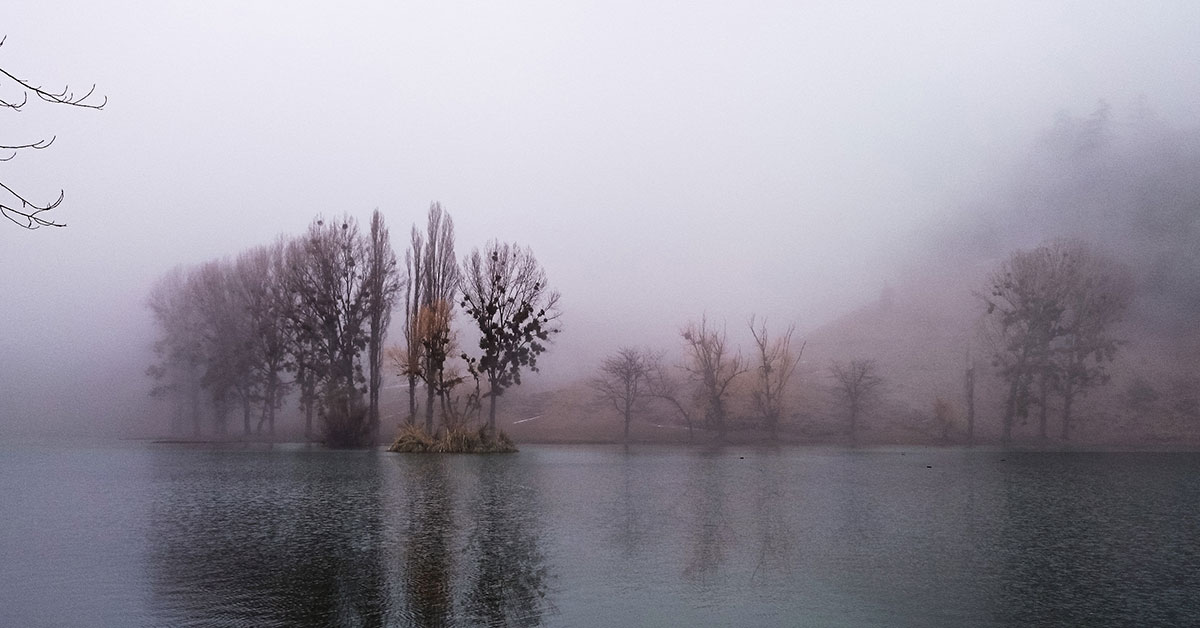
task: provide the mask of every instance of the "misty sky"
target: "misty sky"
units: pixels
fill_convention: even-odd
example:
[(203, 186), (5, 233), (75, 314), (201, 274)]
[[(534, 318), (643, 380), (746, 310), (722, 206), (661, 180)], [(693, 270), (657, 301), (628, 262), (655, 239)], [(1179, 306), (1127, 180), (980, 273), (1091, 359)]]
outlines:
[(58, 135), (54, 147), (0, 164), (0, 179), (35, 199), (67, 198), (52, 216), (70, 226), (30, 232), (0, 225), (0, 430), (34, 420), (58, 427), (121, 418), (143, 406), (148, 347), (155, 333), (143, 302), (151, 283), (170, 267), (230, 255), (285, 233), (298, 234), (316, 214), (385, 212), (401, 255), (409, 227), (438, 199), (456, 220), (459, 255), (493, 237), (530, 245), (563, 295), (566, 328), (545, 365), (571, 378), (588, 373), (601, 352), (620, 344), (674, 345), (676, 328), (702, 313), (740, 327), (752, 312), (808, 329), (877, 296), (903, 243), (947, 216), (1064, 111), (1084, 116), (1105, 99), (1119, 113), (1142, 102), (1173, 123), (1193, 128), (1200, 119), (1200, 3), (1192, 2), (720, 2), (289, 3), (277, 2), (18, 2), (0, 7), (0, 67), (48, 87), (96, 88), (110, 103), (100, 112), (30, 103), (22, 113), (0, 111), (0, 144)]

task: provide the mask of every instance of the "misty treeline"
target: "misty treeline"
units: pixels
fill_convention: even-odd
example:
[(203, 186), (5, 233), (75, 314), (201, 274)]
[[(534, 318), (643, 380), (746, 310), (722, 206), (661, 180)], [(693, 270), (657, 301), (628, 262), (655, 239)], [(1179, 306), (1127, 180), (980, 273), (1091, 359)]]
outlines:
[[(1075, 400), (1109, 381), (1108, 369), (1123, 342), (1115, 331), (1134, 298), (1133, 284), (1129, 269), (1080, 240), (1059, 239), (1033, 249), (1016, 251), (990, 275), (986, 291), (975, 292), (985, 310), (982, 337), (998, 378), (1007, 385), (1002, 417), (1002, 443), (1011, 444), (1014, 423), (1036, 413), (1040, 441), (1048, 439), (1049, 415), (1054, 401), (1061, 440), (1070, 440)], [(794, 325), (775, 335), (752, 317), (748, 326), (754, 343), (749, 358), (730, 345), (725, 327), (716, 327), (704, 317), (680, 329), (684, 355), (678, 364), (665, 364), (664, 352), (625, 346), (603, 360), (590, 384), (599, 399), (610, 404), (623, 420), (624, 438), (629, 440), (631, 423), (637, 413), (661, 413), (663, 406), (676, 415), (692, 436), (694, 426), (711, 431), (717, 440), (724, 441), (731, 427), (757, 431), (774, 440), (779, 437), (781, 419), (800, 415), (793, 378), (806, 346), (793, 344)], [(845, 441), (857, 445), (862, 418), (885, 391), (886, 379), (875, 359), (858, 357), (845, 361), (831, 360), (825, 368), (823, 389), (842, 418)], [(937, 397), (932, 403), (936, 431), (943, 442), (948, 439), (955, 412), (948, 400)], [(974, 399), (969, 381), (967, 395)]]
[[(336, 446), (356, 446), (377, 442), (381, 433), (384, 372), (392, 367), (409, 383), (407, 423), (415, 424), (422, 409), (417, 402), (418, 380), (426, 389), (423, 413), (426, 429), (433, 433), (435, 409), (444, 426), (461, 427), (478, 418), (483, 399), (489, 399), (488, 431), (495, 434), (495, 398), (519, 382), (522, 368), (536, 369), (536, 360), (556, 328), (558, 294), (547, 287), (543, 271), (529, 249), (493, 241), (465, 256), (461, 268), (455, 258), (453, 221), (437, 202), (430, 206), (425, 233), (414, 225), (403, 265), (395, 254), (383, 215), (376, 209), (366, 230), (349, 214), (335, 220), (315, 218), (305, 233), (191, 268), (177, 267), (159, 279), (147, 301), (160, 332), (154, 348), (158, 360), (147, 370), (156, 383), (151, 395), (171, 400), (174, 411), (173, 430), (201, 434), (208, 417), (210, 433), (230, 434), (231, 415), (239, 416), (242, 435), (275, 434), (277, 416), (287, 400), (294, 398), (304, 419), (305, 436)], [(459, 350), (454, 324), (456, 303), (462, 307), (479, 339), (477, 356)], [(394, 307), (402, 303), (403, 335), (400, 344), (387, 344)]]
[[(680, 328), (682, 356), (675, 364), (665, 359), (666, 351), (624, 346), (603, 360), (589, 384), (597, 399), (609, 405), (623, 420), (623, 438), (630, 441), (630, 429), (633, 419), (670, 416), (687, 430), (688, 440), (693, 440), (696, 430), (703, 430), (719, 443), (728, 440), (732, 431), (759, 436), (771, 441), (780, 440), (785, 430), (791, 430), (790, 441), (800, 437), (799, 419), (804, 406), (796, 376), (807, 344), (795, 338), (795, 324), (772, 331), (765, 322), (752, 315), (747, 326), (753, 343), (748, 356), (730, 342), (726, 325), (718, 326), (705, 316)], [(820, 372), (807, 374), (833, 402), (847, 443), (857, 444), (861, 418), (879, 399), (885, 381), (873, 359), (857, 358), (848, 361), (830, 360)]]
[[(931, 442), (1068, 443), (1086, 427), (1091, 438), (1121, 439), (1136, 429), (1150, 435), (1161, 423), (1180, 427), (1164, 434), (1187, 435), (1200, 425), (1200, 177), (1200, 133), (1171, 128), (1142, 108), (1121, 121), (1104, 105), (1084, 117), (1060, 116), (1023, 161), (1010, 169), (970, 214), (970, 222), (943, 225), (927, 255), (926, 276), (912, 278), (899, 295), (904, 305), (892, 307), (896, 292), (809, 335), (820, 347), (814, 359), (799, 363), (806, 344), (792, 342), (793, 328), (768, 336), (766, 326), (750, 321), (753, 344), (745, 353), (730, 344), (724, 329), (703, 318), (680, 329), (682, 355), (668, 364), (665, 351), (625, 347), (603, 360), (590, 384), (597, 397), (621, 418), (627, 440), (633, 419), (661, 422), (673, 412), (679, 427), (706, 429), (720, 441), (733, 429), (774, 439), (784, 430), (789, 441), (837, 439), (855, 444), (862, 429), (881, 429), (871, 440), (920, 438)], [(835, 432), (822, 431), (829, 420), (835, 421)], [(896, 325), (906, 315), (915, 322)]]
[[(663, 406), (686, 427), (689, 440), (697, 429), (709, 430), (718, 440), (725, 440), (731, 427), (750, 427), (763, 430), (773, 438), (777, 437), (781, 420), (787, 411), (789, 384), (803, 353), (804, 345), (793, 344), (794, 324), (773, 336), (765, 323), (750, 319), (749, 327), (755, 342), (754, 356), (748, 359), (730, 344), (725, 326), (715, 326), (703, 315), (699, 322), (690, 322), (680, 330), (684, 351), (683, 362), (672, 365), (664, 360), (665, 352), (647, 348), (623, 347), (602, 361), (597, 375), (588, 382), (598, 398), (611, 405), (622, 418), (624, 440), (630, 440), (630, 428), (635, 415), (647, 412), (654, 405)], [(743, 398), (749, 401), (751, 410), (737, 414), (730, 406)]]

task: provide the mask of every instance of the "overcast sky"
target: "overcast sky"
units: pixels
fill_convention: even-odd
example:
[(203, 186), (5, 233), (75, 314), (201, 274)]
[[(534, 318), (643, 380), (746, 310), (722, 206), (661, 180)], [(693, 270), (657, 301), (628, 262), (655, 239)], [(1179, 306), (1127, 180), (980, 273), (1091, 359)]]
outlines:
[(1063, 110), (1084, 116), (1103, 98), (1119, 111), (1143, 100), (1164, 119), (1192, 127), (1200, 120), (1200, 2), (480, 2), (54, 2), (17, 0), (0, 7), (0, 67), (36, 83), (85, 91), (93, 82), (110, 103), (100, 112), (30, 103), (22, 113), (0, 111), (0, 144), (57, 136), (54, 147), (0, 164), (0, 180), (36, 199), (67, 198), (53, 216), (69, 227), (28, 232), (0, 224), (0, 428), (47, 408), (62, 423), (93, 420), (78, 404), (101, 416), (137, 411), (152, 327), (143, 302), (153, 280), (176, 264), (194, 264), (301, 231), (316, 214), (385, 212), (402, 253), (408, 227), (437, 199), (455, 218), (460, 255), (493, 237), (530, 245), (563, 295), (566, 328), (548, 365), (571, 376), (594, 368), (594, 348), (631, 344), (673, 345), (676, 328), (702, 313), (740, 327), (752, 312), (808, 329), (877, 296), (889, 275), (889, 252), (945, 216)]

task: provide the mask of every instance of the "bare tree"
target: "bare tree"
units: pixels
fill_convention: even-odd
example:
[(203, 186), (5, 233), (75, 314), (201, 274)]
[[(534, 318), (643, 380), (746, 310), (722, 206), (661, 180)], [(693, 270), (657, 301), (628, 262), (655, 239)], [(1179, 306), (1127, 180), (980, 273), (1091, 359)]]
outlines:
[(220, 435), (228, 434), (228, 416), (236, 399), (242, 399), (245, 410), (245, 433), (249, 432), (249, 388), (245, 378), (248, 367), (248, 358), (242, 349), (250, 333), (233, 280), (233, 265), (227, 261), (219, 260), (202, 264), (191, 277), (189, 284), (192, 302), (197, 309), (204, 368), (202, 383), (208, 391), (213, 410), (215, 431)]
[(311, 223), (308, 232), (289, 248), (289, 272), (286, 283), (294, 296), (292, 311), (298, 344), (316, 349), (309, 355), (310, 367), (324, 388), (320, 395), (321, 417), (324, 422), (326, 443), (337, 446), (355, 446), (363, 444), (370, 438), (370, 427), (358, 384), (365, 383), (360, 356), (368, 344), (369, 330), (367, 323), (370, 290), (367, 282), (368, 246), (352, 216), (345, 216), (341, 220), (329, 223), (319, 218)]
[(286, 367), (294, 373), (294, 383), (298, 389), (300, 405), (304, 416), (306, 441), (315, 438), (314, 421), (317, 406), (320, 400), (319, 387), (323, 376), (322, 359), (325, 354), (320, 347), (320, 336), (312, 325), (311, 310), (306, 302), (306, 290), (302, 288), (304, 274), (303, 269), (307, 268), (309, 253), (301, 238), (288, 241), (285, 245), (283, 271), (280, 275), (287, 295), (287, 300), (281, 323), (286, 332), (291, 358)]
[(537, 370), (536, 358), (546, 350), (550, 335), (562, 331), (557, 323), (560, 313), (558, 309), (559, 293), (549, 289), (544, 271), (530, 249), (492, 240), (483, 251), (477, 248), (463, 260), (461, 282), (462, 306), (480, 333), (479, 347), (482, 353), (478, 358), (462, 355), (472, 373), (486, 378), (489, 388), (486, 395), (489, 400), (488, 431), (495, 436), (495, 418), (496, 400), (508, 387), (520, 384), (521, 369)]
[(694, 433), (691, 405), (687, 400), (687, 396), (693, 396), (685, 392), (683, 384), (672, 374), (667, 366), (662, 363), (661, 354), (655, 353), (648, 367), (646, 386), (648, 396), (665, 401), (683, 420), (687, 428), (689, 441), (693, 439)]
[(791, 343), (795, 328), (794, 324), (789, 326), (783, 335), (773, 340), (769, 338), (765, 320), (757, 329), (752, 315), (749, 325), (758, 350), (756, 369), (757, 375), (752, 395), (756, 409), (772, 439), (777, 438), (780, 419), (784, 411), (784, 397), (789, 382), (802, 356), (805, 343), (793, 357)]
[[(39, 86), (18, 77), (0, 66), (0, 81), (15, 84), (15, 91), (20, 94), (19, 101), (8, 96), (0, 97), (0, 108), (20, 112), (29, 102), (31, 94), (40, 100), (48, 103), (88, 109), (101, 110), (107, 103), (107, 98), (102, 96), (99, 103), (94, 100), (95, 85), (79, 96), (67, 86), (57, 91)], [(31, 230), (46, 226), (61, 227), (65, 225), (43, 216), (61, 205), (65, 197), (65, 192), (61, 190), (57, 198), (47, 203), (39, 203), (31, 200), (1, 179), (0, 186), (16, 203), (0, 202), (0, 215), (21, 227)], [(7, 155), (0, 157), (0, 161), (8, 161), (14, 158), (18, 152), (43, 150), (51, 146), (57, 137), (51, 136), (48, 140), (44, 138), (10, 144), (0, 144), (0, 151), (8, 151)], [(6, 42), (6, 36), (0, 39), (0, 47)]]
[(400, 374), (408, 379), (409, 421), (410, 426), (416, 422), (416, 381), (422, 374), (422, 359), (423, 353), (419, 323), (424, 283), (425, 243), (423, 233), (414, 224), (410, 231), (410, 245), (405, 254), (405, 262), (408, 280), (406, 284), (405, 301), (404, 350), (395, 360), (395, 364), (400, 367)]
[(659, 357), (646, 350), (629, 347), (624, 347), (602, 361), (599, 375), (589, 381), (590, 386), (595, 390), (599, 398), (612, 404), (616, 411), (624, 418), (624, 441), (629, 442), (631, 420), (636, 407), (650, 396), (650, 383), (651, 371)]
[(453, 317), (453, 305), (458, 283), (458, 268), (454, 250), (455, 238), (453, 219), (437, 202), (433, 202), (428, 211), (426, 240), (421, 278), (422, 287), (418, 316), (422, 354), (422, 378), (426, 384), (425, 428), (427, 432), (433, 433), (435, 397), (443, 395), (444, 371), (448, 352), (452, 344), (451, 324)]
[(397, 265), (396, 256), (391, 245), (389, 233), (380, 210), (375, 210), (372, 215), (368, 245), (367, 293), (368, 345), (368, 419), (372, 441), (377, 440), (380, 429), (380, 391), (382, 387), (383, 365), (383, 348), (394, 304), (402, 282)]
[(1069, 441), (1072, 424), (1072, 410), (1075, 399), (1090, 388), (1108, 382), (1105, 362), (1112, 362), (1121, 343), (1113, 334), (1113, 327), (1122, 317), (1132, 300), (1133, 284), (1129, 271), (1122, 265), (1093, 251), (1081, 242), (1073, 241), (1065, 245), (1073, 261), (1063, 326), (1063, 337), (1055, 353), (1059, 375), (1056, 380), (1062, 399), (1061, 438)]
[(1068, 273), (1069, 260), (1061, 248), (1044, 246), (1033, 250), (1016, 252), (989, 279), (989, 294), (980, 296), (986, 304), (991, 325), (988, 335), (993, 351), (993, 363), (1009, 386), (1005, 403), (1002, 427), (1004, 444), (1009, 445), (1015, 417), (1027, 417), (1029, 406), (1039, 402), (1043, 407), (1041, 433), (1045, 435), (1045, 401), (1050, 385), (1050, 378), (1055, 375), (1050, 346), (1061, 334), (1067, 284), (1064, 278)]
[(252, 433), (251, 416), (257, 403), (262, 407), (257, 427), (260, 433), (264, 424), (273, 426), (274, 412), (287, 388), (280, 376), (285, 367), (289, 349), (285, 330), (278, 318), (286, 303), (286, 295), (277, 280), (282, 243), (274, 247), (263, 247), (245, 252), (234, 262), (223, 260), (208, 262), (191, 271), (175, 270), (161, 279), (151, 296), (150, 305), (162, 333), (162, 339), (155, 345), (161, 359), (147, 372), (160, 382), (158, 392), (186, 392), (193, 407), (193, 432), (199, 433), (199, 390), (207, 389), (212, 406), (215, 432), (226, 433), (228, 415), (236, 401), (241, 405), (243, 420), (243, 434)]
[(1111, 327), (1120, 317), (1132, 299), (1132, 283), (1125, 268), (1092, 251), (1079, 240), (1057, 240), (1029, 251), (1017, 251), (990, 278), (989, 294), (980, 296), (987, 306), (994, 363), (1009, 386), (1004, 409), (1003, 443), (1010, 443), (1014, 417), (1026, 417), (1031, 404), (1039, 408), (1039, 438), (1046, 440), (1050, 393), (1062, 393), (1062, 437), (1069, 438), (1074, 399), (1088, 388), (1106, 381), (1104, 363), (1113, 360), (1120, 342), (1111, 335)]
[(848, 435), (852, 444), (857, 445), (858, 420), (864, 408), (873, 401), (883, 380), (876, 372), (877, 368), (874, 360), (864, 359), (855, 359), (848, 363), (832, 362), (829, 371), (834, 383), (834, 392), (845, 406), (848, 417)]
[(198, 314), (191, 297), (189, 286), (189, 272), (178, 266), (160, 278), (153, 287), (147, 302), (159, 330), (159, 336), (153, 345), (157, 361), (147, 369), (147, 374), (156, 382), (150, 396), (173, 399), (176, 420), (172, 431), (182, 430), (185, 416), (190, 419), (192, 433), (198, 437), (201, 433), (201, 404), (203, 361)]
[(261, 433), (265, 424), (269, 434), (274, 434), (276, 412), (288, 390), (288, 383), (283, 381), (282, 374), (288, 366), (291, 348), (287, 327), (283, 323), (290, 299), (283, 281), (285, 270), (285, 241), (281, 238), (272, 245), (254, 248), (238, 256), (234, 268), (234, 281), (238, 294), (237, 301), (245, 319), (243, 327), (247, 332), (242, 348), (247, 367), (246, 373), (242, 373), (244, 410), (248, 411), (248, 404), (253, 400), (261, 403), (261, 412), (254, 432)]
[(709, 328), (706, 317), (702, 317), (700, 324), (690, 323), (680, 332), (688, 350), (688, 362), (683, 366), (685, 370), (701, 389), (705, 404), (705, 427), (716, 430), (719, 439), (724, 440), (727, 432), (727, 400), (730, 384), (748, 369), (740, 354), (734, 354), (727, 348), (726, 333), (723, 328), (719, 331)]

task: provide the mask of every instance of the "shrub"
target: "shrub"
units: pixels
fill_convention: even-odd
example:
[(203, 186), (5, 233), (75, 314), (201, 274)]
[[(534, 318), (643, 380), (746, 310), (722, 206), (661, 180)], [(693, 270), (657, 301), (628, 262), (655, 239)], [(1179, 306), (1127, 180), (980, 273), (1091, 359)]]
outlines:
[(394, 452), (417, 453), (431, 451), (435, 444), (433, 439), (420, 427), (414, 424), (406, 424), (400, 430), (395, 440), (388, 450)]
[(486, 426), (476, 430), (460, 427), (448, 428), (435, 438), (416, 425), (404, 425), (387, 451), (405, 453), (510, 453), (518, 450), (508, 436), (502, 432), (494, 439), (488, 436)]

